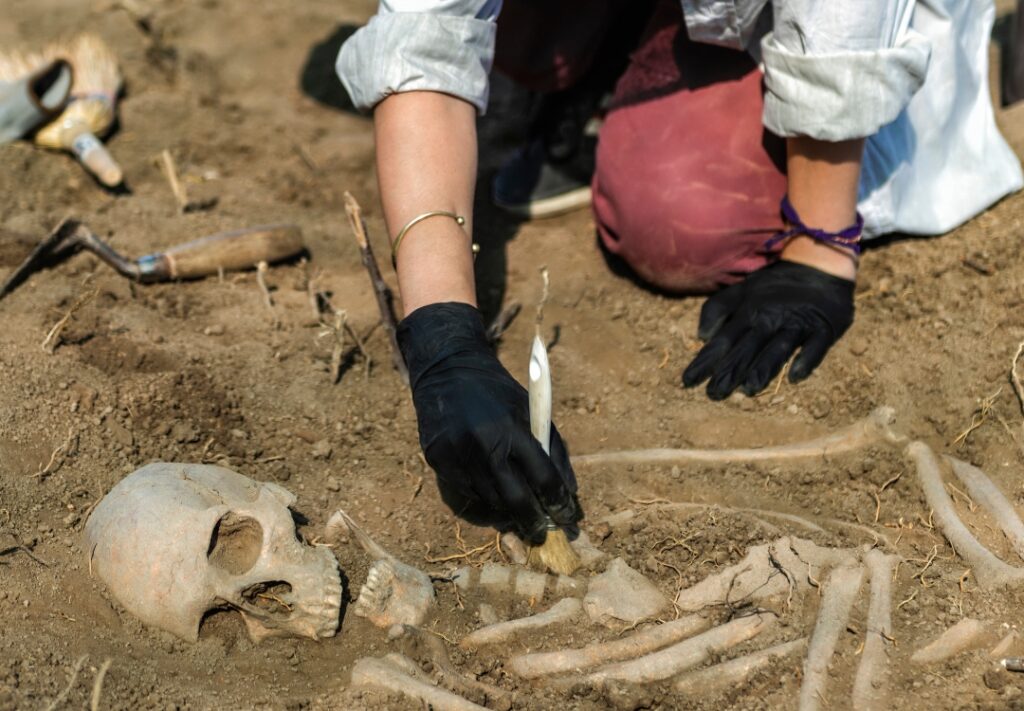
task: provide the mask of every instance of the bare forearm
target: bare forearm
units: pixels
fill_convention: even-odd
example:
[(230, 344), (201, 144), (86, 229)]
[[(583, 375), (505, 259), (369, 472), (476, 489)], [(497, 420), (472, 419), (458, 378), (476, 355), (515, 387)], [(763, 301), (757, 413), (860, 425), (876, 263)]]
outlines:
[[(788, 194), (790, 201), (805, 224), (829, 231), (839, 231), (853, 224), (856, 218), (856, 207), (863, 146), (863, 139), (832, 143), (801, 137), (787, 139)], [(810, 265), (837, 276), (852, 279), (856, 276), (856, 264), (849, 252), (802, 237), (792, 239), (783, 251), (783, 256), (788, 260)]]
[(415, 225), (402, 241), (397, 260), (399, 283), (405, 314), (430, 303), (453, 301), (476, 305), (471, 247), (473, 194), (476, 177), (477, 151), (474, 108), (462, 100), (436, 92), (410, 92), (392, 95), (380, 103), (374, 111), (378, 181), (389, 237), (393, 240), (401, 228), (417, 215), (443, 209), (466, 217), (466, 224), (461, 227), (451, 218), (433, 217)]

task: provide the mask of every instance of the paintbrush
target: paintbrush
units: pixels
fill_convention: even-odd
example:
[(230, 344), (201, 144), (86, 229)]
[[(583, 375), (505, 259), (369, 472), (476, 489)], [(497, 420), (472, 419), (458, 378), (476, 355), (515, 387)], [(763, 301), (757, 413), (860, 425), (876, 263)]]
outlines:
[(261, 226), (210, 235), (135, 260), (127, 258), (116, 252), (83, 224), (73, 219), (65, 219), (33, 251), (0, 287), (0, 300), (31, 274), (56, 260), (82, 249), (92, 252), (122, 275), (142, 283), (160, 282), (204, 277), (226, 271), (254, 268), (260, 262), (275, 262), (295, 256), (304, 249), (301, 229), (294, 225), (277, 225)]
[(65, 43), (51, 45), (46, 51), (46, 59), (65, 59), (74, 68), (74, 80), (70, 101), (60, 116), (40, 129), (34, 136), (34, 141), (43, 147), (70, 151), (106, 187), (116, 187), (123, 182), (123, 172), (98, 137), (105, 135), (114, 122), (116, 101), (122, 85), (122, 78), (113, 50), (98, 37), (92, 34), (81, 34)]
[[(548, 290), (547, 270), (541, 270), (544, 281), (544, 293), (538, 309), (536, 330), (532, 345), (528, 373), (528, 391), (531, 432), (541, 445), (546, 454), (550, 454), (552, 395), (550, 368), (546, 347), (541, 339), (540, 324)], [(549, 518), (547, 522), (547, 534), (544, 542), (539, 546), (529, 548), (527, 561), (529, 565), (542, 568), (561, 575), (571, 575), (579, 568), (581, 560), (570, 544), (566, 532)]]

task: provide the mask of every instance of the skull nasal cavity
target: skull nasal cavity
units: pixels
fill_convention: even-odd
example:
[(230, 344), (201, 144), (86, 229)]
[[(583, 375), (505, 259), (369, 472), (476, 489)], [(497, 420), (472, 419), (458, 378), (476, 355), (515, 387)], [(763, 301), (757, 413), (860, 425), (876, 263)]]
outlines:
[(210, 564), (233, 574), (242, 574), (250, 570), (259, 558), (262, 547), (263, 530), (259, 522), (252, 518), (242, 516), (229, 512), (220, 519), (213, 530), (207, 554)]

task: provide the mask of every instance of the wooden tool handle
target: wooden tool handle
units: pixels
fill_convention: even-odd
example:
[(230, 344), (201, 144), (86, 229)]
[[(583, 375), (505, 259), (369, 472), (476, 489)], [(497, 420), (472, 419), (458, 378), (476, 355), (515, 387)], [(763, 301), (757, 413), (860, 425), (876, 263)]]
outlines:
[(162, 255), (166, 260), (169, 278), (195, 278), (216, 274), (221, 269), (228, 271), (252, 268), (262, 261), (270, 263), (297, 255), (304, 247), (301, 230), (297, 225), (270, 225), (249, 228), (207, 236), (169, 249)]
[(116, 187), (123, 182), (123, 172), (102, 142), (91, 133), (87, 131), (83, 131), (76, 136), (70, 146), (71, 150), (81, 163), (107, 187)]
[(538, 334), (533, 341), (529, 365), (529, 378), (528, 385), (529, 407), (532, 434), (539, 442), (546, 453), (550, 453), (550, 441), (552, 397), (550, 370), (547, 351)]

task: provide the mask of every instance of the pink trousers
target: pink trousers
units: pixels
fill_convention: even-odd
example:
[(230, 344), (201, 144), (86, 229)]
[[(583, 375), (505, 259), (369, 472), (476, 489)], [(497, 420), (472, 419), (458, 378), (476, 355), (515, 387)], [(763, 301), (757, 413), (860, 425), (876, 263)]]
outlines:
[[(593, 207), (600, 238), (608, 251), (624, 260), (642, 279), (659, 288), (676, 292), (705, 292), (733, 282), (768, 263), (765, 241), (783, 226), (778, 207), (786, 189), (784, 141), (762, 128), (762, 76), (748, 54), (688, 41), (677, 0), (660, 0), (618, 84), (599, 136), (593, 188)], [(586, 73), (608, 32), (615, 32), (617, 13), (628, 11), (628, 0), (562, 0), (542, 3), (535, 0), (507, 0), (498, 24), (496, 66), (513, 78), (537, 90), (564, 90)]]

